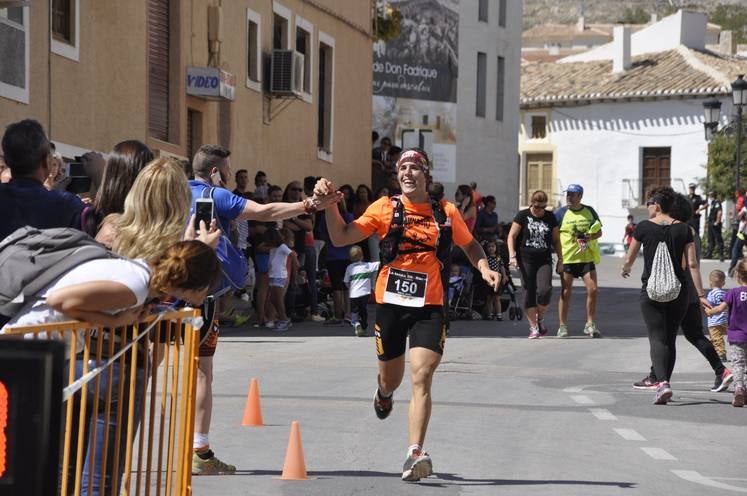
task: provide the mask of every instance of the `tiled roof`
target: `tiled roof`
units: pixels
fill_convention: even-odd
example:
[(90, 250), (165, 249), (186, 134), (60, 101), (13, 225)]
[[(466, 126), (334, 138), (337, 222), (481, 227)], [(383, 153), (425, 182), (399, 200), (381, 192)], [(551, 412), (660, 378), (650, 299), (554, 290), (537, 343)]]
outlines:
[(571, 104), (581, 101), (594, 101), (636, 98), (654, 98), (719, 94), (731, 93), (730, 82), (736, 79), (737, 74), (747, 74), (747, 59), (724, 56), (713, 52), (701, 52), (681, 46), (676, 49), (662, 52), (641, 55), (632, 58), (632, 67), (624, 72), (612, 73), (612, 60), (568, 63), (541, 62), (522, 65), (521, 73), (520, 105), (525, 106), (544, 106), (558, 104)]

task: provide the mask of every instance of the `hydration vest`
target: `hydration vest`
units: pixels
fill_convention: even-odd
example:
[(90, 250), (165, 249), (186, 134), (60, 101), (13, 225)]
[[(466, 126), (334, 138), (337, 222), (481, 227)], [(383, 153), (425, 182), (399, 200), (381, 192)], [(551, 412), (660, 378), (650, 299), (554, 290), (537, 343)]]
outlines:
[[(447, 301), (447, 290), (449, 269), (451, 265), (451, 255), (453, 242), (451, 221), (445, 211), (441, 202), (429, 196), (434, 219), (438, 232), (435, 248), (419, 241), (405, 236), (405, 230), (404, 226), (405, 214), (404, 206), (399, 196), (392, 196), (393, 215), (387, 234), (380, 242), (380, 259), (381, 265), (380, 270), (386, 265), (390, 264), (401, 254), (435, 251), (435, 255), (441, 266), (440, 274), (443, 289), (444, 309), (448, 308)], [(404, 242), (414, 246), (406, 249), (401, 247)]]

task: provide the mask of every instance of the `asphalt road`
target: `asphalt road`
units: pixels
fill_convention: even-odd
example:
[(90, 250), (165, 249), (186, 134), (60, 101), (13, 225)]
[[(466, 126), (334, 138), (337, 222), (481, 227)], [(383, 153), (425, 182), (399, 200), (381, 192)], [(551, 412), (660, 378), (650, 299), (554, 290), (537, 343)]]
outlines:
[[(377, 420), (370, 403), (377, 382), (373, 338), (355, 338), (348, 327), (330, 328), (308, 322), (283, 333), (248, 328), (223, 330), (215, 361), (215, 402), (210, 444), (220, 458), (239, 467), (236, 476), (193, 477), (194, 494), (233, 495), (534, 495), (690, 495), (747, 493), (747, 475), (744, 471), (744, 446), (747, 439), (747, 410), (730, 406), (731, 393), (710, 393), (714, 374), (703, 357), (681, 337), (678, 341), (678, 360), (673, 379), (674, 399), (668, 406), (653, 406), (653, 392), (632, 390), (631, 383), (645, 376), (649, 366), (648, 345), (637, 302), (639, 272), (627, 281), (618, 277), (620, 258), (605, 258), (599, 269), (600, 291), (598, 320), (603, 339), (582, 337), (584, 290), (576, 287), (569, 325), (571, 339), (527, 340), (526, 321), (454, 321), (443, 360), (433, 383), (434, 407), (425, 448), (433, 457), (435, 475), (418, 483), (402, 483), (400, 476), (407, 446), (407, 405), (411, 386), (407, 377), (395, 396), (395, 410), (386, 421)], [(300, 422), (306, 465), (311, 481), (280, 481), (291, 421)], [(259, 378), (264, 427), (244, 427), (240, 425), (251, 377)], [(554, 331), (557, 321), (554, 313), (547, 318)], [(719, 265), (706, 262), (703, 273)]]

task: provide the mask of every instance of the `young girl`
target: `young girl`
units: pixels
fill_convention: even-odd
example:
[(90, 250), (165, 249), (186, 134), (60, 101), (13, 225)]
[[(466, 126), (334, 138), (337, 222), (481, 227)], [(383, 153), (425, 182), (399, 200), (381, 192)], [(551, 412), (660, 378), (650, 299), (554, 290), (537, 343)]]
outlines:
[[(486, 297), (486, 320), (502, 320), (502, 315), (500, 297), (500, 289), (495, 289), (488, 287)], [(490, 269), (500, 273), (504, 282), (508, 280), (503, 263), (498, 252), (497, 242), (493, 241), (487, 241), (484, 245), (486, 256)]]
[(736, 267), (736, 274), (739, 286), (727, 291), (723, 302), (717, 306), (706, 309), (707, 315), (712, 316), (729, 309), (729, 318), (727, 332), (732, 370), (734, 376), (735, 390), (732, 405), (736, 407), (743, 407), (745, 402), (745, 370), (747, 366), (747, 260), (743, 259)]
[(291, 248), (294, 244), (294, 235), (288, 228), (280, 231), (272, 229), (269, 238), (273, 247), (270, 251), (269, 274), (270, 303), (276, 312), (277, 322), (268, 321), (265, 326), (281, 331), (287, 330), (292, 324), (287, 316), (284, 300), (288, 285), (289, 277), (288, 263), (290, 259), (291, 270), (298, 270), (298, 260)]

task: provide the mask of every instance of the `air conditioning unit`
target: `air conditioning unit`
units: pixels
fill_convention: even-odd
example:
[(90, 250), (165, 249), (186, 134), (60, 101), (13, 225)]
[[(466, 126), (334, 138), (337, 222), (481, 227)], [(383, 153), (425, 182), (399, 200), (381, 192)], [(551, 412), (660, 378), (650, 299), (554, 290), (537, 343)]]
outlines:
[(277, 95), (292, 96), (298, 96), (303, 92), (304, 72), (304, 55), (294, 50), (283, 50), (275, 49), (272, 53), (270, 73), (270, 92)]

